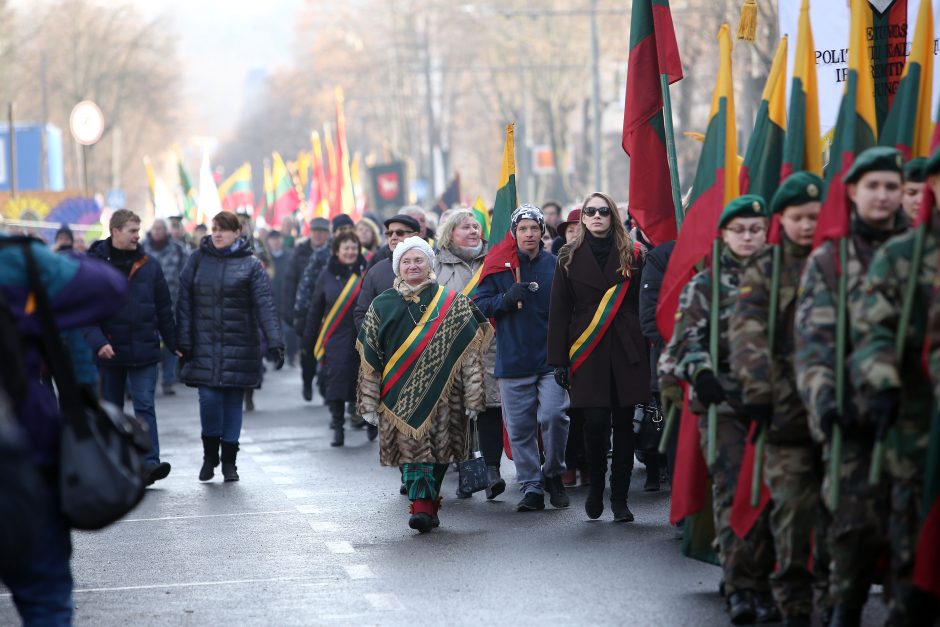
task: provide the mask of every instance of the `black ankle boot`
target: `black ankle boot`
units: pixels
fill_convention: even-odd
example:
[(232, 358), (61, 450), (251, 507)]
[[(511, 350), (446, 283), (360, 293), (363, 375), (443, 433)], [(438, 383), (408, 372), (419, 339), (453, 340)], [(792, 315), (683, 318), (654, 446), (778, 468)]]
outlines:
[(239, 476), (237, 472), (236, 459), (239, 448), (238, 443), (228, 443), (223, 441), (221, 444), (221, 458), (222, 474), (225, 482), (239, 481)]
[(203, 463), (198, 477), (200, 481), (207, 481), (212, 479), (214, 475), (214, 468), (218, 466), (220, 462), (219, 448), (221, 441), (221, 436), (202, 436), (202, 440), (204, 452)]
[(331, 447), (340, 447), (344, 446), (345, 405), (342, 401), (329, 401), (328, 405), (331, 416), (330, 426), (333, 431), (333, 439), (331, 443)]

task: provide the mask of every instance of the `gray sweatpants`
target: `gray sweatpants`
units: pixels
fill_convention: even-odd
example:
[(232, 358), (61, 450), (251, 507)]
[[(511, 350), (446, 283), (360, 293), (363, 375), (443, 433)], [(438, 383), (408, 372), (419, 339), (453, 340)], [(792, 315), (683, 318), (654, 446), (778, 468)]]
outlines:
[[(503, 418), (509, 438), (518, 481), (522, 492), (544, 493), (541, 476), (555, 477), (565, 471), (565, 454), (570, 420), (566, 413), (569, 403), (568, 392), (555, 383), (552, 373), (519, 378), (503, 378), (498, 380), (502, 401)], [(538, 431), (541, 430), (545, 464), (539, 462)]]

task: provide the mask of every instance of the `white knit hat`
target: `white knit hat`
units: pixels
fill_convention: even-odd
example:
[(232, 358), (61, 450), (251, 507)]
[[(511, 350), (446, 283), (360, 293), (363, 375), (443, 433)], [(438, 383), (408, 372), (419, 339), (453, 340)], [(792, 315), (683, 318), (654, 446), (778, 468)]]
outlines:
[(411, 236), (398, 244), (393, 252), (392, 262), (394, 274), (400, 277), (399, 268), (400, 261), (406, 252), (412, 249), (418, 249), (427, 256), (429, 264), (429, 268), (433, 265), (435, 258), (435, 253), (428, 243), (420, 237), (416, 236)]

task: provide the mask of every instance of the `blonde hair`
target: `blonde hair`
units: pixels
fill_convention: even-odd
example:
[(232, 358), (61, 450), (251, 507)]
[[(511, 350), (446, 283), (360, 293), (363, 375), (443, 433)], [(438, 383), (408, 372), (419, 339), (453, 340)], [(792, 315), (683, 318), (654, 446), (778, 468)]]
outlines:
[(620, 262), (620, 267), (618, 271), (624, 278), (629, 278), (634, 255), (634, 242), (627, 232), (625, 227), (620, 218), (617, 206), (611, 197), (601, 192), (594, 192), (585, 198), (581, 206), (581, 216), (578, 226), (578, 233), (573, 241), (563, 246), (559, 252), (558, 263), (568, 273), (574, 252), (583, 245), (588, 231), (584, 224), (585, 213), (584, 209), (592, 198), (601, 198), (611, 211), (611, 228), (613, 235), (614, 243)]
[(442, 224), (439, 231), (437, 244), (440, 250), (446, 249), (450, 246), (454, 230), (467, 218), (475, 220), (474, 213), (469, 209), (462, 208), (452, 210)]

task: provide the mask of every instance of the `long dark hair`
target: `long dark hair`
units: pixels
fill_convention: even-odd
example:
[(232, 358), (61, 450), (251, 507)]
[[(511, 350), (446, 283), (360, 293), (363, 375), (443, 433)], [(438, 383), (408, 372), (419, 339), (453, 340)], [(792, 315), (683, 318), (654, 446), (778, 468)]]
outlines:
[(634, 242), (627, 232), (625, 227), (620, 218), (617, 206), (611, 197), (601, 192), (594, 192), (583, 201), (577, 234), (574, 241), (563, 246), (559, 252), (558, 260), (561, 267), (568, 273), (574, 251), (583, 245), (588, 231), (584, 224), (584, 208), (592, 198), (601, 198), (611, 211), (611, 227), (613, 234), (614, 242), (620, 262), (620, 267), (618, 271), (624, 278), (630, 277), (631, 267), (633, 263), (634, 249)]

